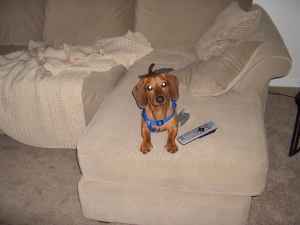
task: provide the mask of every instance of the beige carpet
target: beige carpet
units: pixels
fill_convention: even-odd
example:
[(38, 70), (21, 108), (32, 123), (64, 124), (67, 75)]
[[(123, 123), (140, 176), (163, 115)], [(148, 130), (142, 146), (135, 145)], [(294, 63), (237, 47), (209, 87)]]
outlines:
[[(102, 225), (103, 223), (92, 221), (87, 219), (82, 216), (77, 194), (77, 185), (80, 174), (78, 165), (76, 161), (76, 153), (74, 150), (44, 149), (40, 149), (20, 144), (5, 136), (0, 136), (0, 224), (21, 225)], [(270, 164), (270, 168), (267, 187), (264, 193), (260, 196), (254, 199), (251, 210), (249, 220), (249, 225), (300, 225), (300, 153), (292, 158), (288, 158), (288, 148), (292, 132), (293, 125), (296, 112), (296, 107), (292, 98), (277, 96), (270, 96), (267, 107), (266, 120), (267, 135), (269, 144)]]

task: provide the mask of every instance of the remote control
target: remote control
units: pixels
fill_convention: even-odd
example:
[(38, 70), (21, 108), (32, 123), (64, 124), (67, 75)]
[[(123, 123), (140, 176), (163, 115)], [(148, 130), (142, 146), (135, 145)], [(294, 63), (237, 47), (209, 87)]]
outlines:
[(193, 129), (192, 130), (185, 133), (178, 137), (177, 140), (183, 145), (187, 144), (196, 139), (203, 137), (216, 131), (217, 129), (217, 128), (214, 122), (210, 121), (206, 123)]

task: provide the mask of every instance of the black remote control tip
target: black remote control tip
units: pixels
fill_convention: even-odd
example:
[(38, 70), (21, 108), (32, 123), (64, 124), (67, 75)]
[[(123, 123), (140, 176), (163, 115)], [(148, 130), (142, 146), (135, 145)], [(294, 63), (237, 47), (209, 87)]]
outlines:
[(201, 127), (197, 129), (199, 130), (197, 131), (204, 132), (205, 130), (205, 128)]

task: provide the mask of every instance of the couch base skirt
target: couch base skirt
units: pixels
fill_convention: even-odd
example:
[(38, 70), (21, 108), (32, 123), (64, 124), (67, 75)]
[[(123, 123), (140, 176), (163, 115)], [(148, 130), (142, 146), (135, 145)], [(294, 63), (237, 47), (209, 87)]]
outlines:
[(96, 181), (88, 180), (82, 177), (79, 183), (79, 194), (82, 208), (84, 215), (88, 218), (101, 221), (146, 225), (221, 225), (246, 225), (251, 199), (251, 197), (247, 196), (214, 195), (212, 194), (208, 195), (195, 192), (176, 191), (167, 189), (152, 187), (142, 187), (144, 186), (133, 187), (128, 185), (102, 181)]

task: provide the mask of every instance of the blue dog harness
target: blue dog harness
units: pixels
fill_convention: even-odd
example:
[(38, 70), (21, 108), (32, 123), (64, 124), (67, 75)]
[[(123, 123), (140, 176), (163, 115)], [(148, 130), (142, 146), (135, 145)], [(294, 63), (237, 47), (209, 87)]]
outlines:
[(169, 116), (168, 116), (162, 120), (153, 120), (149, 119), (144, 108), (142, 111), (142, 117), (146, 123), (148, 128), (151, 132), (156, 132), (160, 130), (156, 128), (153, 126), (160, 127), (166, 124), (174, 117), (176, 113), (175, 110), (177, 105), (176, 100), (172, 100), (172, 105), (173, 113)]

